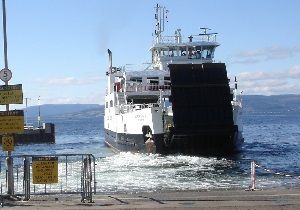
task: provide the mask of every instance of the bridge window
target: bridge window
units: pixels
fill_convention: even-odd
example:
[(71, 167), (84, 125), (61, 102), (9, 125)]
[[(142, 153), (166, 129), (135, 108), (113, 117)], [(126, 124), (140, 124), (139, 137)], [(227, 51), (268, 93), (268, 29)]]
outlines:
[(142, 83), (142, 77), (132, 77), (131, 76), (130, 81)]
[[(211, 46), (203, 48), (202, 49), (201, 58), (204, 59), (211, 59), (215, 56), (213, 56), (215, 47)], [(198, 48), (197, 51), (199, 50)]]
[(170, 81), (170, 77), (164, 77), (165, 82), (166, 81)]
[(159, 84), (159, 78), (157, 77), (147, 77), (147, 83), (150, 84)]
[(164, 88), (166, 89), (170, 89), (171, 81), (170, 82), (170, 77), (164, 77)]
[(160, 56), (168, 56), (169, 54), (169, 50), (167, 49), (165, 50), (161, 50), (160, 52)]
[(182, 50), (181, 52), (181, 56), (186, 56), (186, 50)]

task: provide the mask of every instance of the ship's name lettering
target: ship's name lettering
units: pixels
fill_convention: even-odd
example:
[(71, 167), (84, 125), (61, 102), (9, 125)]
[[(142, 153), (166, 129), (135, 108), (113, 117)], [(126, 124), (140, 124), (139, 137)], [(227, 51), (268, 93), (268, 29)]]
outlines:
[(146, 115), (142, 114), (141, 115), (137, 114), (139, 115), (135, 115), (135, 118), (146, 118)]

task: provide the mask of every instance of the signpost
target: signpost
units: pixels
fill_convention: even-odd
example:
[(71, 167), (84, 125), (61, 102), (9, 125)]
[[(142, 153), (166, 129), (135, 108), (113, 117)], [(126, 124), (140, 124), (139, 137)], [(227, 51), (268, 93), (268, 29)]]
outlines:
[(3, 135), (2, 138), (2, 145), (3, 151), (13, 151), (14, 149), (14, 139), (12, 135)]
[(0, 79), (4, 82), (8, 82), (12, 77), (12, 72), (7, 68), (5, 68), (1, 70), (0, 73)]
[(58, 183), (58, 157), (33, 157), (32, 160), (32, 166), (33, 180), (33, 184), (45, 184)]
[(0, 134), (13, 133), (22, 133), (24, 130), (24, 114), (23, 110), (15, 110), (11, 111), (0, 111)]
[(23, 104), (23, 99), (22, 84), (17, 84), (19, 85), (0, 85), (0, 104), (4, 105), (7, 104)]

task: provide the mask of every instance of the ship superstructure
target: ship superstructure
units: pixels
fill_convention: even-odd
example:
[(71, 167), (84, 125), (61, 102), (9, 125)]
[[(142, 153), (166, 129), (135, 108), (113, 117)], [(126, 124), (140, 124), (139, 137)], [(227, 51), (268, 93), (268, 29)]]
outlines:
[(241, 98), (235, 82), (235, 88), (230, 88), (225, 63), (214, 63), (214, 53), (219, 44), (216, 40), (217, 33), (209, 33), (210, 28), (201, 28), (201, 33), (188, 36), (185, 41), (179, 28), (173, 36), (163, 36), (165, 21), (168, 10), (164, 7), (157, 5), (155, 16), (156, 23), (154, 37), (154, 43), (150, 50), (152, 57), (152, 62), (147, 66), (137, 70), (132, 70), (129, 65), (118, 68), (112, 66), (112, 52), (108, 50), (110, 64), (107, 73), (107, 90), (105, 98), (105, 114), (104, 118), (105, 140), (106, 144), (120, 151), (156, 152), (161, 153), (212, 154), (230, 153), (238, 151), (243, 141), (240, 117), (242, 107)]

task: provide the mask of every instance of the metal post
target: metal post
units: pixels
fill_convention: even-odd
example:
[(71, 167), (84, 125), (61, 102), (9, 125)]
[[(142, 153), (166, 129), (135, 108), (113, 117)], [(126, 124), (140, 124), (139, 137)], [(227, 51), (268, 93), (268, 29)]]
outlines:
[(94, 155), (92, 155), (93, 161), (93, 171), (94, 185), (94, 194), (96, 194), (97, 181), (96, 180), (96, 171), (95, 167), (96, 167), (95, 159)]
[[(8, 181), (7, 179), (8, 184), (7, 193), (10, 195), (14, 195), (14, 186), (13, 167), (13, 159), (11, 156), (11, 151), (8, 151), (7, 154), (6, 162), (7, 164), (7, 171)], [(3, 19), (3, 30), (4, 48), (4, 57), (5, 69), (8, 69), (8, 65), (7, 50), (7, 42), (6, 23), (6, 13), (5, 0), (2, 0)], [(6, 111), (9, 111), (9, 104), (7, 104), (6, 107)], [(8, 81), (5, 81), (5, 85), (8, 85)]]
[[(19, 168), (17, 165), (16, 172), (16, 177), (17, 175), (16, 179), (16, 183), (20, 182), (19, 181)], [(18, 183), (16, 186), (18, 192)]]
[(82, 160), (81, 173), (81, 202), (85, 202), (86, 198), (86, 194), (85, 190), (86, 192), (85, 185), (85, 171), (86, 163), (86, 159), (85, 157), (84, 159), (82, 155)]
[(25, 157), (24, 162), (24, 183), (25, 199), (23, 200), (29, 200), (30, 198), (30, 165), (29, 158), (27, 157)]
[(10, 195), (14, 195), (14, 182), (13, 165), (13, 158), (11, 157), (11, 153), (9, 150), (8, 155), (7, 159), (6, 157), (7, 169), (7, 183), (8, 185), (7, 190), (7, 194)]
[(7, 40), (6, 25), (6, 13), (5, 0), (2, 0), (3, 17), (3, 31), (4, 47), (4, 55), (5, 69), (8, 69), (8, 65), (7, 50)]
[(93, 192), (92, 191), (92, 183), (93, 179), (92, 174), (91, 159), (91, 155), (87, 155), (86, 158), (83, 159), (82, 170), (82, 191), (81, 193), (82, 197), (81, 202), (83, 202), (87, 201), (90, 203), (92, 203), (93, 202), (92, 197)]
[(66, 192), (68, 188), (68, 157), (66, 154), (65, 159), (65, 167), (66, 167), (65, 171), (65, 175), (66, 187)]
[(88, 197), (89, 203), (92, 203), (92, 177), (91, 162), (91, 157), (92, 156), (88, 155), (88, 170), (87, 168), (88, 174)]
[(256, 179), (256, 175), (255, 166), (256, 165), (254, 160), (252, 160), (251, 163), (251, 190), (255, 190)]
[(4, 201), (3, 196), (2, 192), (3, 194), (2, 187), (2, 181), (1, 184), (1, 204), (0, 202), (2, 208), (4, 205)]

